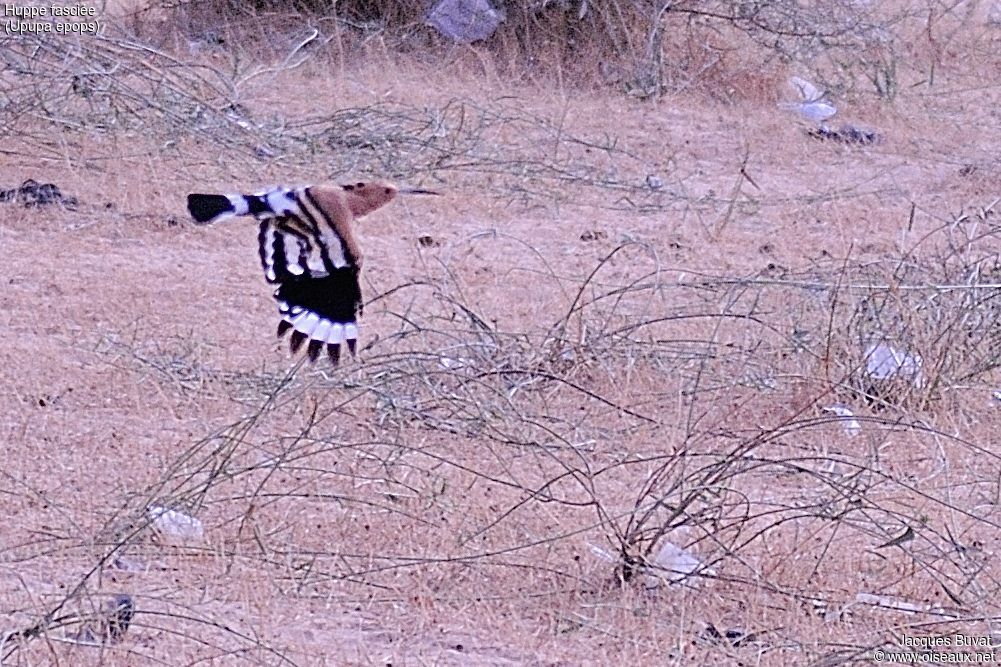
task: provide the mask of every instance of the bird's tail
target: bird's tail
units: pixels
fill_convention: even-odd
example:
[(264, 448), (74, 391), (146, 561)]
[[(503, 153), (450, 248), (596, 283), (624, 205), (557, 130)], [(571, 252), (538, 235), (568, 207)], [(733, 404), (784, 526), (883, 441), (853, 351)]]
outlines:
[(188, 209), (194, 220), (200, 224), (211, 224), (235, 216), (253, 215), (262, 218), (285, 215), (297, 210), (294, 189), (278, 187), (271, 190), (254, 195), (236, 194), (225, 195), (217, 194), (189, 194), (187, 199)]
[(240, 195), (200, 194), (194, 193), (188, 195), (187, 202), (188, 209), (195, 222), (202, 224), (211, 224), (230, 217), (241, 215), (246, 215), (250, 213), (249, 206), (245, 196)]

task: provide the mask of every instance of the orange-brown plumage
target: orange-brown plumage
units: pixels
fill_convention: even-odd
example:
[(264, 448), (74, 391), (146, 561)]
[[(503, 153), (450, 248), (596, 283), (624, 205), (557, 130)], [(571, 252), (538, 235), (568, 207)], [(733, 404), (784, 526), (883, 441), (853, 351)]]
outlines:
[(362, 265), (362, 254), (353, 230), (353, 221), (370, 213), (390, 202), (397, 194), (397, 188), (389, 183), (374, 181), (347, 185), (325, 184), (309, 188), (310, 194), (329, 219), (334, 230), (341, 238), (358, 266)]

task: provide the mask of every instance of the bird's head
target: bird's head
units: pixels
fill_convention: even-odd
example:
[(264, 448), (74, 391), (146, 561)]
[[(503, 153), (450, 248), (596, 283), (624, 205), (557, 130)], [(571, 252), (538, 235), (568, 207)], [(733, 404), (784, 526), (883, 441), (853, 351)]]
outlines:
[(372, 212), (393, 200), (397, 194), (398, 188), (388, 182), (373, 181), (371, 182), (361, 182), (341, 186), (345, 193), (345, 199), (354, 217), (360, 217)]
[(438, 195), (439, 193), (429, 190), (410, 188), (400, 188), (390, 183), (382, 181), (372, 181), (341, 185), (345, 193), (345, 199), (354, 217), (361, 217), (379, 208), (393, 200), (399, 194), (421, 194)]

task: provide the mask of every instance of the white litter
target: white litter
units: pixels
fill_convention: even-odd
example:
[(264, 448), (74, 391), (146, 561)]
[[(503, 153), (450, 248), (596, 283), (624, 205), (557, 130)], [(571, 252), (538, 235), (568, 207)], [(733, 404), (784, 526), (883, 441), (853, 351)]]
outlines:
[(920, 355), (897, 349), (885, 342), (869, 343), (865, 352), (866, 374), (873, 379), (883, 381), (902, 379), (910, 382), (919, 389), (924, 387), (925, 382)]
[(489, 0), (440, 0), (432, 6), (427, 15), (426, 22), (448, 38), (459, 43), (469, 43), (486, 39), (492, 36), (504, 19), (504, 14), (493, 7)]
[(992, 392), (992, 396), (995, 401), (1000, 402), (1001, 402), (1001, 390), (993, 390)]
[(832, 413), (840, 417), (846, 432), (849, 436), (857, 436), (861, 431), (861, 426), (853, 411), (847, 407), (842, 405), (835, 405), (822, 408), (824, 412)]
[(439, 358), (439, 364), (447, 370), (455, 370), (466, 367), (469, 363), (469, 360), (464, 358), (454, 358), (443, 356)]
[(201, 541), (204, 536), (204, 529), (201, 521), (184, 513), (155, 505), (149, 505), (147, 512), (155, 528), (166, 536), (181, 541), (190, 542)]
[(135, 573), (146, 572), (149, 568), (138, 561), (124, 556), (118, 556), (112, 561), (111, 566), (115, 569), (131, 573)]
[(697, 571), (703, 568), (703, 564), (699, 558), (689, 551), (665, 540), (661, 548), (649, 569), (646, 581), (646, 588), (655, 588), (659, 586), (665, 581), (669, 583), (679, 583)]
[(792, 76), (789, 80), (790, 85), (796, 90), (802, 100), (809, 102), (821, 99), (826, 91), (820, 89), (810, 82), (797, 76)]
[(783, 102), (779, 104), (780, 108), (796, 112), (805, 119), (820, 124), (834, 116), (837, 112), (837, 108), (828, 101), (824, 99), (825, 91), (818, 88), (810, 82), (799, 77), (792, 76), (789, 80), (790, 85), (796, 90), (801, 99), (801, 102)]
[(587, 545), (595, 556), (610, 563), (614, 563), (617, 562), (617, 558), (610, 553), (603, 549), (587, 542)]
[(845, 604), (845, 611), (854, 604), (860, 604), (867, 605), (885, 610), (909, 613), (933, 614), (940, 619), (955, 619), (960, 618), (955, 612), (940, 605), (934, 605), (919, 603), (895, 596), (881, 595), (863, 592), (856, 593), (854, 603)]
[(911, 602), (903, 599), (890, 596), (859, 592), (856, 596), (856, 602), (860, 603), (899, 611), (912, 612), (927, 612), (932, 608), (928, 605), (923, 605)]
[(807, 120), (820, 124), (836, 115), (837, 111), (836, 107), (825, 102), (797, 103), (784, 102), (779, 104), (780, 108), (793, 111), (797, 113)]
[[(665, 540), (656, 557), (642, 569), (645, 574), (644, 585), (646, 589), (656, 589), (665, 583), (672, 584), (681, 582), (697, 572), (705, 573), (710, 575), (715, 574), (713, 570), (705, 567), (704, 563), (693, 553)], [(616, 556), (605, 550), (592, 544), (586, 543), (593, 554), (600, 559), (610, 563), (621, 563), (621, 558)]]

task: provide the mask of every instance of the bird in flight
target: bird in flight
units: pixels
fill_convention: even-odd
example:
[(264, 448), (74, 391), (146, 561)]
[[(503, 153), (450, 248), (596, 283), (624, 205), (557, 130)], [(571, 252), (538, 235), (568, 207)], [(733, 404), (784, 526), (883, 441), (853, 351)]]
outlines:
[(276, 331), (280, 339), (291, 331), (290, 348), (294, 355), (308, 339), (307, 354), (311, 362), (316, 360), (324, 346), (333, 365), (339, 364), (342, 343), (354, 356), (358, 335), (357, 318), (363, 312), (359, 280), (362, 257), (353, 229), (353, 222), (390, 202), (399, 194), (440, 194), (429, 190), (397, 188), (389, 183), (374, 181), (342, 185), (330, 184), (295, 188), (279, 187), (255, 194), (188, 194), (188, 211), (198, 224), (210, 224), (235, 216), (254, 216), (259, 222), (259, 254), (267, 282), (277, 286), (274, 295), (281, 317)]

